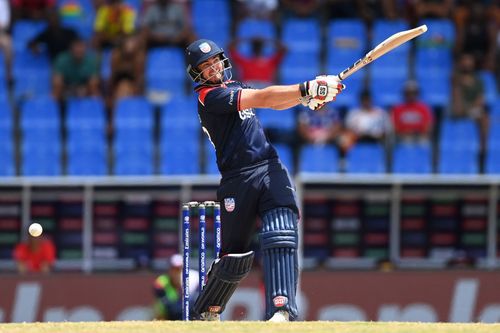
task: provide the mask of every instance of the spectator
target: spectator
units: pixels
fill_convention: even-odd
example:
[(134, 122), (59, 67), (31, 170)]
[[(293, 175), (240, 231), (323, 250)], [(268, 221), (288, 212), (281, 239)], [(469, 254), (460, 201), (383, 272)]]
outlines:
[(346, 120), (346, 131), (342, 137), (341, 146), (344, 150), (348, 150), (355, 142), (378, 142), (382, 143), (390, 129), (390, 123), (386, 111), (372, 104), (371, 93), (367, 90), (363, 90), (360, 95), (360, 107), (352, 109), (348, 112)]
[(413, 1), (410, 1), (408, 6), (410, 6), (411, 10), (414, 14), (415, 18), (415, 22), (421, 19), (426, 18), (437, 18), (442, 19), (449, 18), (452, 8), (453, 8), (454, 0), (417, 0)]
[(420, 142), (429, 142), (433, 124), (433, 115), (428, 105), (419, 100), (419, 89), (418, 84), (414, 81), (409, 81), (405, 83), (404, 90), (404, 102), (393, 107), (392, 114), (392, 119), (393, 127), (398, 140), (414, 140)]
[(321, 0), (281, 0), (281, 4), (282, 12), (284, 12), (286, 16), (307, 17), (313, 17), (318, 15), (321, 9)]
[(327, 0), (325, 3), (325, 11), (328, 13), (329, 19), (342, 18), (357, 18), (359, 14), (357, 5), (356, 1), (348, 0)]
[(459, 60), (458, 68), (453, 76), (452, 91), (452, 103), (451, 116), (458, 118), (464, 117), (472, 119), (476, 121), (480, 127), (482, 140), (483, 144), (488, 126), (488, 119), (485, 110), (485, 90), (483, 82), (476, 70), (475, 60), (473, 56), (469, 54), (463, 54)]
[(21, 273), (35, 273), (39, 272), (48, 273), (52, 270), (55, 259), (55, 246), (51, 240), (42, 236), (36, 237), (29, 236), (28, 240), (26, 242), (22, 242), (16, 245), (13, 256), (16, 261), (18, 270)]
[(243, 19), (248, 18), (252, 18), (275, 21), (279, 2), (278, 0), (255, 0), (251, 1), (243, 0), (239, 0), (235, 2), (234, 1), (235, 9), (236, 22), (239, 22)]
[(75, 39), (72, 43), (69, 51), (64, 52), (58, 56), (54, 64), (53, 87), (53, 94), (56, 99), (60, 100), (70, 96), (94, 96), (99, 95), (99, 68), (96, 55), (87, 51), (85, 41), (81, 39)]
[(52, 10), (48, 15), (48, 23), (47, 27), (29, 42), (28, 47), (35, 53), (40, 53), (42, 49), (42, 46), (45, 46), (48, 52), (51, 62), (54, 62), (58, 55), (68, 50), (71, 44), (78, 36), (76, 32), (72, 29), (67, 27), (61, 26), (59, 16), (56, 10)]
[(389, 19), (393, 19), (397, 18), (396, 6), (394, 0), (356, 0), (359, 15), (369, 26), (377, 19), (385, 18)]
[(342, 128), (339, 112), (330, 104), (326, 104), (320, 109), (315, 111), (302, 107), (299, 112), (298, 121), (298, 129), (300, 137), (307, 143), (318, 144), (322, 144), (334, 142), (337, 140), (341, 132)]
[[(286, 52), (285, 46), (278, 40), (267, 40), (259, 37), (255, 37), (250, 39), (236, 39), (231, 42), (229, 46), (229, 52), (238, 70), (240, 80), (246, 82), (256, 88), (262, 87), (276, 82), (276, 78), (277, 70)], [(238, 46), (244, 42), (250, 42), (252, 55), (247, 57), (238, 51)], [(276, 49), (275, 53), (269, 56), (265, 56), (263, 53), (266, 43), (271, 44)]]
[[(167, 272), (157, 277), (154, 283), (155, 306), (154, 304), (155, 319), (162, 320), (182, 320), (182, 310), (183, 306), (182, 293), (182, 275), (183, 259), (180, 254), (175, 254), (170, 258), (169, 265)], [(195, 270), (190, 270), (190, 279), (189, 281), (191, 297), (196, 300), (196, 295), (192, 295), (197, 291), (198, 279), (198, 274)]]
[(56, 5), (56, 0), (11, 0), (14, 21), (21, 19), (36, 20), (46, 20), (48, 11), (55, 9)]
[(12, 40), (10, 35), (8, 32), (10, 24), (10, 6), (8, 0), (0, 0), (0, 48), (4, 54), (5, 64), (5, 68), (6, 78), (8, 82), (12, 82)]
[(174, 46), (185, 47), (197, 38), (196, 37), (191, 26), (187, 11), (184, 5), (170, 0), (159, 0), (149, 6), (145, 12), (141, 22), (142, 28), (142, 32), (148, 48), (167, 46)]
[(142, 92), (144, 85), (144, 71), (146, 55), (144, 48), (141, 47), (137, 36), (129, 36), (122, 41), (117, 48), (113, 49), (111, 56), (111, 81), (112, 101), (128, 96), (136, 95)]
[(457, 30), (456, 50), (458, 55), (468, 53), (473, 55), (478, 68), (490, 70), (494, 70), (495, 45), (498, 28), (493, 16), (488, 11), (485, 5), (472, 1), (463, 1), (462, 5), (456, 11), (455, 19)]
[(94, 45), (97, 49), (110, 48), (116, 46), (123, 37), (130, 35), (134, 32), (135, 28), (136, 13), (134, 9), (128, 5), (124, 4), (122, 0), (107, 0), (106, 4), (102, 5), (98, 8), (94, 24), (95, 35), (94, 36)]

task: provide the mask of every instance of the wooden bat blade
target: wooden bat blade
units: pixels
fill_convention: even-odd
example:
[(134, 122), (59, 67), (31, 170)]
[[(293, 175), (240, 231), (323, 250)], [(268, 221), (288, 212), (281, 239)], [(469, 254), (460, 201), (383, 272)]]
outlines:
[(422, 25), (416, 28), (399, 32), (392, 35), (380, 43), (374, 48), (370, 51), (362, 58), (357, 61), (352, 65), (348, 68), (341, 72), (338, 76), (342, 81), (354, 73), (368, 64), (392, 50), (427, 31), (427, 25)]

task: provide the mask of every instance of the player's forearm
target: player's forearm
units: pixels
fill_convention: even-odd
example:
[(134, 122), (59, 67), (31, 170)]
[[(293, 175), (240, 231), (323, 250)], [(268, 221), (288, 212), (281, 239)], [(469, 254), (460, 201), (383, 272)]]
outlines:
[(288, 103), (292, 101), (298, 104), (298, 100), (301, 96), (298, 83), (294, 85), (276, 85), (257, 90), (255, 89), (244, 89), (241, 91), (240, 102), (240, 109), (257, 108), (273, 108)]
[(299, 99), (292, 99), (292, 100), (280, 103), (280, 104), (272, 106), (271, 108), (275, 110), (283, 110), (291, 108), (299, 104), (301, 104), (300, 103)]

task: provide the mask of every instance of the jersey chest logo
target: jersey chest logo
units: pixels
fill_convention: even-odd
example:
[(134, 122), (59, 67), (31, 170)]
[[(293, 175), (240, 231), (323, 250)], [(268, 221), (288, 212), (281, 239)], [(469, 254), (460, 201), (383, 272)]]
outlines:
[(232, 212), (235, 208), (235, 199), (231, 197), (227, 198), (224, 198), (224, 206), (227, 212)]
[(238, 112), (240, 119), (243, 120), (248, 119), (255, 116), (255, 115), (252, 108), (248, 109), (246, 109), (239, 111)]

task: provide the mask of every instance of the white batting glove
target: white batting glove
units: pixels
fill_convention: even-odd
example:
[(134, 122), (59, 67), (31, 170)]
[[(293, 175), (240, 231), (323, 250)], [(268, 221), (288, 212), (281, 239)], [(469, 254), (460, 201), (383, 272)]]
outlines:
[(345, 86), (340, 83), (340, 79), (334, 75), (325, 75), (321, 76), (317, 76), (316, 79), (304, 82), (305, 83), (300, 84), (300, 89), (302, 97), (309, 96), (320, 101), (327, 102), (333, 101), (338, 93), (342, 91)]
[(312, 110), (314, 111), (318, 110), (326, 104), (326, 102), (316, 99), (311, 98), (313, 97), (308, 96), (304, 97), (298, 98), (303, 106), (308, 107)]

